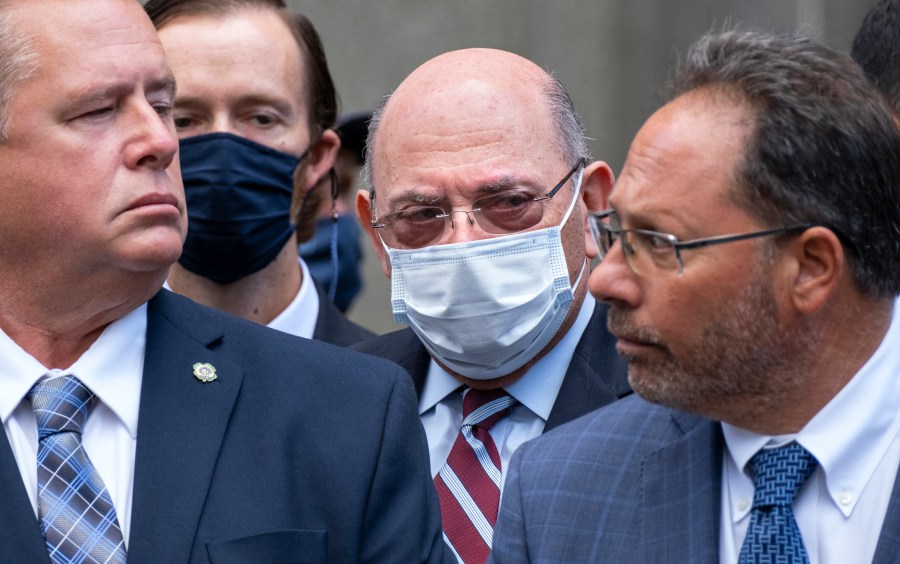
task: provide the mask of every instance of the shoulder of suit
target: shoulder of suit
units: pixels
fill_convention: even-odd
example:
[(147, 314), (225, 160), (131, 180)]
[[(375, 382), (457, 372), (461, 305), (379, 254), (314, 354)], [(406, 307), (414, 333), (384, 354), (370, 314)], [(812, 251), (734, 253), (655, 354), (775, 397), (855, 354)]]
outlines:
[(261, 370), (271, 370), (273, 366), (280, 366), (285, 371), (302, 375), (314, 374), (318, 372), (328, 373), (330, 378), (339, 373), (343, 379), (366, 381), (377, 381), (379, 373), (394, 375), (403, 373), (402, 369), (394, 363), (324, 342), (307, 339), (281, 332), (195, 302), (183, 296), (163, 290), (148, 303), (149, 309), (165, 318), (187, 337), (223, 352), (245, 367), (249, 373)]
[(635, 393), (549, 431), (526, 445), (533, 452), (522, 455), (535, 457), (556, 456), (570, 457), (589, 452), (601, 452), (608, 459), (641, 456), (679, 439), (698, 425), (708, 421), (701, 417), (681, 412), (648, 402)]

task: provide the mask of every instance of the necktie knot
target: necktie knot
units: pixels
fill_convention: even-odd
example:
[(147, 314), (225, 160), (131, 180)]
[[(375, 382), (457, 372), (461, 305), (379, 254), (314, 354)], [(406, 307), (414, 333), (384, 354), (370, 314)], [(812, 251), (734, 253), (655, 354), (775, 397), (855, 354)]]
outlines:
[(82, 435), (88, 415), (95, 401), (95, 395), (74, 376), (68, 375), (44, 380), (34, 385), (28, 393), (37, 423), (39, 439), (43, 439), (51, 435), (64, 432), (74, 432)]
[(476, 426), (489, 431), (499, 419), (505, 415), (515, 401), (504, 389), (482, 390), (470, 389), (465, 391), (463, 398), (463, 426)]
[(817, 467), (818, 462), (808, 451), (795, 441), (787, 445), (772, 449), (763, 449), (756, 453), (751, 460), (754, 476), (755, 487), (753, 507), (790, 506), (802, 485)]

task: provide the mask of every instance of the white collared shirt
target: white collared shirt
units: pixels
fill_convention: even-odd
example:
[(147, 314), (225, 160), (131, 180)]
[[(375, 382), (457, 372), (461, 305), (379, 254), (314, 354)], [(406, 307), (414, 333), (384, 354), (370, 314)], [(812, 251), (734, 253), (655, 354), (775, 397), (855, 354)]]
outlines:
[(267, 326), (271, 328), (297, 336), (312, 339), (319, 313), (319, 297), (313, 279), (305, 262), (299, 257), (302, 274), (301, 286), (297, 294), (290, 304), (275, 318)]
[(819, 462), (819, 466), (801, 489), (792, 506), (812, 564), (833, 564), (872, 561), (900, 462), (900, 298), (895, 303), (891, 324), (880, 346), (850, 382), (796, 435), (777, 437), (763, 436), (722, 423), (727, 449), (723, 458), (723, 472), (720, 541), (720, 563), (736, 564), (749, 522), (754, 488), (748, 465), (750, 459), (762, 446), (778, 446), (795, 440), (809, 451)]
[[(537, 362), (519, 379), (504, 389), (517, 401), (512, 407), (509, 415), (500, 419), (490, 431), (501, 456), (501, 494), (506, 475), (506, 469), (515, 450), (525, 442), (541, 434), (552, 409), (577, 345), (591, 318), (596, 302), (591, 296), (587, 295), (571, 328), (555, 347)], [(419, 414), (425, 430), (429, 449), (432, 476), (437, 475), (443, 466), (458, 435), (462, 421), (462, 392), (461, 383), (445, 371), (432, 359), (419, 402)]]
[[(266, 326), (296, 336), (312, 339), (318, 317), (320, 303), (313, 279), (304, 260), (298, 256), (302, 274), (301, 286), (292, 302)], [(163, 285), (166, 290), (171, 290), (167, 280)]]
[(115, 507), (121, 530), (127, 546), (130, 522), (139, 405), (145, 349), (147, 321), (147, 305), (143, 305), (109, 325), (92, 345), (70, 368), (62, 369), (45, 367), (20, 347), (0, 329), (0, 417), (34, 510), (37, 517), (37, 453), (38, 445), (37, 426), (31, 405), (26, 396), (31, 387), (46, 375), (52, 377), (69, 374), (74, 375), (99, 398), (87, 420), (83, 436), (83, 446), (105, 484)]

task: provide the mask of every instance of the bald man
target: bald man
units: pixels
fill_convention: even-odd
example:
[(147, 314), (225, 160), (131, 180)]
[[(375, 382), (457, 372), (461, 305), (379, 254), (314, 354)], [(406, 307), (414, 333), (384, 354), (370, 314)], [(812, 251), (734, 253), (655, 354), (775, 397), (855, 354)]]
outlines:
[(365, 188), (357, 196), (357, 210), (391, 283), (394, 320), (410, 326), (356, 346), (359, 350), (391, 359), (406, 367), (414, 380), (430, 452), (431, 468), (441, 501), (445, 538), (461, 562), (483, 562), (489, 550), (507, 463), (518, 446), (548, 430), (629, 393), (623, 362), (615, 355), (613, 337), (606, 330), (606, 308), (585, 293), (592, 247), (586, 236), (587, 213), (604, 208), (603, 195), (612, 188), (613, 174), (605, 163), (591, 161), (582, 125), (564, 86), (532, 62), (508, 52), (472, 48), (443, 54), (417, 68), (376, 112), (370, 124)]

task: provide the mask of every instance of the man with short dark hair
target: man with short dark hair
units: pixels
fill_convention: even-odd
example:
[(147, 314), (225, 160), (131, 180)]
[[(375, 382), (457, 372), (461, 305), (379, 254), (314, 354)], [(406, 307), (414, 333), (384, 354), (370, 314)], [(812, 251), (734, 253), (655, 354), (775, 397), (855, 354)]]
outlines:
[(396, 90), (371, 120), (365, 168), (368, 191), (359, 191), (357, 211), (391, 282), (394, 318), (411, 326), (358, 345), (358, 350), (393, 360), (409, 370), (419, 394), (419, 412), (428, 438), (432, 470), (441, 500), (445, 537), (461, 562), (485, 561), (509, 458), (519, 445), (541, 433), (629, 393), (624, 368), (605, 326), (606, 308), (587, 295), (586, 284), (589, 273), (587, 215), (602, 208), (602, 195), (614, 182), (606, 163), (591, 161), (583, 129), (568, 94), (558, 81), (532, 62), (509, 52), (487, 49), (469, 49), (442, 54), (418, 67)]
[(851, 58), (803, 38), (726, 31), (704, 37), (690, 50), (676, 78), (672, 100), (652, 116), (638, 132), (606, 210), (591, 217), (600, 260), (589, 281), (592, 294), (610, 305), (608, 325), (629, 365), (629, 381), (637, 394), (525, 445), (514, 458), (495, 535), (494, 562), (789, 563), (900, 562), (900, 378), (900, 317), (897, 312), (900, 275), (900, 138), (889, 109)]
[(863, 22), (854, 39), (850, 55), (863, 69), (879, 90), (886, 98), (896, 114), (900, 112), (900, 0), (881, 0), (866, 15)]
[(180, 256), (187, 221), (177, 159), (178, 143), (172, 116), (176, 83), (154, 28), (136, 0), (0, 0), (0, 170), (0, 421), (0, 562), (285, 562), (438, 562), (443, 555), (437, 501), (428, 471), (425, 439), (416, 416), (414, 390), (400, 367), (326, 344), (294, 337), (197, 304), (161, 288), (171, 264)]
[(199, 302), (292, 334), (346, 346), (373, 336), (371, 332), (347, 320), (314, 282), (306, 263), (298, 255), (298, 244), (312, 237), (320, 201), (328, 197), (328, 172), (333, 166), (340, 143), (334, 128), (338, 102), (319, 36), (308, 18), (286, 7), (283, 0), (151, 0), (144, 6), (158, 31), (179, 85), (175, 102), (175, 123), (181, 142), (180, 157), (188, 208), (189, 226), (183, 253), (168, 275), (170, 288)]

